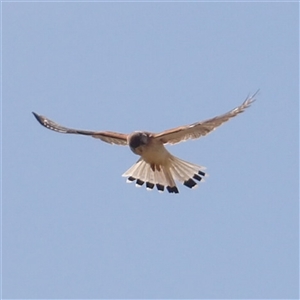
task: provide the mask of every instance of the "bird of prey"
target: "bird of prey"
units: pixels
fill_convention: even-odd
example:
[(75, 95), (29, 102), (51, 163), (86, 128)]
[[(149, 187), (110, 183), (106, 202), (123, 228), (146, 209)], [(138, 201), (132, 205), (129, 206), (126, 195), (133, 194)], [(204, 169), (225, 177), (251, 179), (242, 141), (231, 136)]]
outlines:
[(137, 162), (121, 176), (127, 177), (127, 182), (136, 182), (136, 186), (142, 186), (144, 183), (148, 190), (152, 190), (155, 186), (160, 193), (166, 189), (170, 193), (179, 193), (175, 180), (190, 188), (197, 187), (197, 181), (199, 182), (206, 176), (205, 167), (185, 161), (174, 156), (166, 149), (164, 145), (169, 144), (174, 144), (191, 139), (196, 139), (206, 135), (230, 119), (241, 113), (255, 101), (256, 92), (254, 95), (247, 97), (245, 101), (239, 106), (224, 114), (207, 120), (194, 123), (190, 125), (182, 126), (158, 133), (142, 131), (136, 131), (130, 134), (119, 133), (108, 131), (91, 131), (68, 128), (60, 125), (45, 117), (33, 112), (34, 116), (40, 124), (49, 129), (57, 132), (69, 134), (77, 134), (90, 136), (111, 144), (129, 146), (132, 152), (140, 156)]

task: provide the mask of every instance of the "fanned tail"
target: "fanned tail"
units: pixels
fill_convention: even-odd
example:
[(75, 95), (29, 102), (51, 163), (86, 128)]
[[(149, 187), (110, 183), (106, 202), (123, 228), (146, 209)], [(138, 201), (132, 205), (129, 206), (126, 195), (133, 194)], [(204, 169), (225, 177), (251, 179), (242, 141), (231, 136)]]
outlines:
[(176, 185), (175, 180), (180, 182), (189, 188), (193, 188), (197, 187), (197, 181), (200, 182), (206, 175), (204, 171), (205, 169), (204, 167), (187, 162), (178, 158), (174, 156), (170, 155), (166, 164), (160, 165), (152, 166), (146, 162), (141, 158), (129, 169), (121, 176), (127, 177), (127, 182), (132, 182), (136, 181), (136, 186), (140, 187), (145, 184), (148, 190), (152, 190), (155, 185), (159, 192), (163, 192), (166, 187), (169, 193), (180, 193)]
[(201, 181), (207, 175), (204, 171), (205, 167), (187, 162), (187, 161), (182, 160), (174, 156), (171, 156), (170, 160), (172, 161), (170, 169), (172, 174), (174, 178), (186, 186), (190, 188), (196, 188), (197, 186), (197, 181)]

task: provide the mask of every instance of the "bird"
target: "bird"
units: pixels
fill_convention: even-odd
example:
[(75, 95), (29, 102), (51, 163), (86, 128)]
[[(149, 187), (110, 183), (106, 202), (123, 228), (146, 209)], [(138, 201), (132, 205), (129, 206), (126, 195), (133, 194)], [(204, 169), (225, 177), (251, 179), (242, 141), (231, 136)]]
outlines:
[(256, 99), (257, 91), (254, 95), (248, 96), (242, 104), (226, 113), (213, 118), (187, 125), (174, 128), (157, 133), (142, 131), (135, 131), (130, 134), (119, 133), (110, 131), (93, 131), (69, 128), (62, 126), (46, 117), (32, 112), (39, 123), (46, 128), (60, 133), (90, 136), (110, 144), (128, 146), (134, 154), (140, 156), (136, 163), (125, 172), (122, 176), (127, 178), (127, 182), (135, 182), (137, 187), (141, 187), (145, 184), (147, 190), (152, 190), (155, 186), (160, 193), (166, 190), (170, 193), (178, 194), (179, 190), (175, 182), (178, 181), (188, 188), (195, 188), (207, 175), (205, 167), (191, 163), (174, 156), (166, 149), (165, 145), (171, 145), (192, 139), (196, 139), (206, 135), (214, 130), (225, 122), (245, 111)]

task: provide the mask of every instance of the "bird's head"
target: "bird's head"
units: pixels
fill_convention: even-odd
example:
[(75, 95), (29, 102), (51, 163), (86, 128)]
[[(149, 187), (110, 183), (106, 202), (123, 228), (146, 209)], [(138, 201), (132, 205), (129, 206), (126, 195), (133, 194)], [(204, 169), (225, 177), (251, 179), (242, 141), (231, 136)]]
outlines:
[(149, 141), (149, 134), (145, 132), (136, 132), (132, 134), (129, 139), (129, 145), (132, 151), (136, 154), (141, 154), (139, 150), (138, 152), (138, 149), (140, 146), (147, 145)]

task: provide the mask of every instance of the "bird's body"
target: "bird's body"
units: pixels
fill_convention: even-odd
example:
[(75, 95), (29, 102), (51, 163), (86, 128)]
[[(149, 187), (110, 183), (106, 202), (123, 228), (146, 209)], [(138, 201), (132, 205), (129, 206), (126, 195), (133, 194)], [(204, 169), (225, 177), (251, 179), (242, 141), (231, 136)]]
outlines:
[[(131, 145), (133, 140), (134, 141), (139, 140), (139, 143), (137, 147), (131, 147), (130, 145), (131, 150), (136, 154), (141, 156), (148, 164), (153, 165), (151, 164), (158, 165), (164, 165), (166, 162), (166, 160), (170, 154), (159, 139), (155, 139), (150, 133), (136, 132), (135, 132), (128, 137), (128, 144)], [(143, 140), (145, 140), (144, 144)]]
[(128, 145), (132, 151), (141, 157), (135, 164), (121, 176), (127, 177), (129, 182), (136, 181), (136, 186), (141, 186), (145, 183), (147, 189), (153, 189), (155, 185), (159, 191), (164, 191), (165, 187), (171, 193), (179, 193), (175, 180), (183, 183), (186, 187), (192, 188), (197, 186), (197, 181), (201, 181), (205, 176), (204, 167), (184, 161), (174, 156), (165, 148), (164, 144), (173, 144), (190, 139), (198, 138), (207, 134), (231, 118), (242, 112), (251, 105), (255, 98), (255, 94), (246, 99), (243, 104), (227, 113), (217, 117), (201, 122), (194, 123), (190, 125), (179, 127), (158, 133), (143, 132), (139, 131), (129, 134), (125, 134), (107, 131), (91, 131), (74, 129), (62, 126), (40, 115), (33, 113), (39, 123), (47, 128), (61, 133), (78, 134), (91, 136), (100, 139), (105, 142), (118, 145)]

